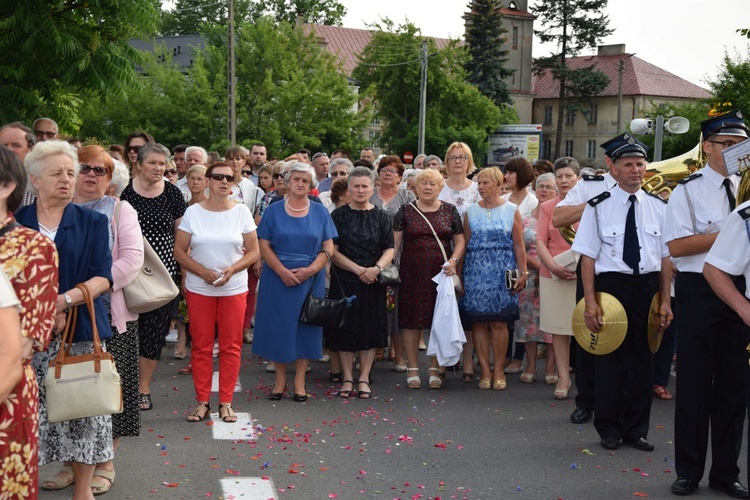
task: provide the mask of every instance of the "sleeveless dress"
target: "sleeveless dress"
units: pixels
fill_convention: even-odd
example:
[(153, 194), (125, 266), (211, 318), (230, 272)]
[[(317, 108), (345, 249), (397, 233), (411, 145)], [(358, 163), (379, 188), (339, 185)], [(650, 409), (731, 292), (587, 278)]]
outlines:
[(507, 202), (490, 210), (480, 207), (478, 203), (470, 205), (466, 212), (471, 233), (466, 253), (463, 271), (465, 293), (459, 305), (467, 316), (473, 323), (492, 322), (507, 322), (519, 319), (518, 299), (506, 289), (504, 281), (505, 270), (517, 268), (513, 250), (512, 231), (516, 209), (516, 205)]

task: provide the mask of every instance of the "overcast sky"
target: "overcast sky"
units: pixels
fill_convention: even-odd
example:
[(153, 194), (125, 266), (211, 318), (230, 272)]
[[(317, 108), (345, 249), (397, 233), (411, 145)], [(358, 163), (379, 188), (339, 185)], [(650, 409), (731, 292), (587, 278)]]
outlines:
[[(725, 50), (734, 58), (738, 52), (747, 58), (749, 40), (736, 33), (736, 28), (750, 28), (750, 0), (610, 0), (606, 9), (614, 33), (603, 40), (604, 44), (626, 44), (626, 51), (698, 85), (707, 87), (705, 82), (713, 77), (721, 66)], [(460, 38), (464, 35), (463, 15), (469, 2), (465, 0), (341, 0), (348, 12), (342, 25), (351, 28), (366, 28), (365, 24), (386, 16), (398, 24), (408, 19), (421, 29), (425, 36)], [(550, 49), (542, 46), (535, 40), (533, 51), (535, 57), (550, 54)], [(529, 0), (532, 6), (535, 0)]]

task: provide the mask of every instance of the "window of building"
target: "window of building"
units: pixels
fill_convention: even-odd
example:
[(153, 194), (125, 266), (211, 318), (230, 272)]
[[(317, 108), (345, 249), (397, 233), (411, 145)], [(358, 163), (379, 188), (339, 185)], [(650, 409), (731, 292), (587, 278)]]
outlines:
[(551, 141), (549, 140), (543, 140), (542, 145), (542, 158), (548, 159), (552, 157), (551, 152)]
[(570, 125), (574, 124), (575, 118), (575, 111), (573, 110), (567, 109), (565, 115), (565, 124), (569, 124)]
[(597, 123), (598, 115), (598, 105), (596, 104), (592, 104), (589, 109), (588, 117), (587, 117), (589, 125), (590, 124), (595, 124)]
[(547, 125), (551, 125), (553, 122), (553, 107), (551, 106), (545, 106), (544, 109), (544, 117), (543, 124)]
[(513, 49), (517, 49), (519, 44), (519, 31), (518, 27), (513, 27), (512, 30), (512, 47)]
[(565, 143), (565, 156), (573, 157), (574, 142), (571, 140), (566, 140)]
[(587, 158), (590, 159), (596, 159), (596, 151), (597, 149), (595, 140), (588, 140), (587, 143)]
[(378, 118), (373, 118), (371, 122), (370, 121), (371, 125), (379, 125), (381, 124), (381, 120)]
[(368, 130), (368, 134), (369, 144), (370, 148), (375, 149), (379, 149), (378, 139), (379, 133), (375, 130)]

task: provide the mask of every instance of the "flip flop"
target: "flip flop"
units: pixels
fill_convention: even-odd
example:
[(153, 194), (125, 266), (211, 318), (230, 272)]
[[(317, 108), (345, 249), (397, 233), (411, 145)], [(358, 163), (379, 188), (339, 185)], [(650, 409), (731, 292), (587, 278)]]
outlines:
[[(102, 469), (95, 469), (91, 485), (93, 495), (96, 496), (102, 495), (108, 492), (114, 484), (115, 476), (115, 471), (109, 471)], [(103, 481), (97, 481), (97, 477), (105, 479)]]
[[(55, 475), (50, 478), (43, 480), (40, 485), (41, 489), (48, 491), (52, 491), (61, 490), (66, 488), (71, 485), (75, 482), (72, 469), (70, 466), (62, 466)], [(70, 475), (70, 481), (63, 481), (58, 477), (61, 472)], [(55, 486), (44, 486), (49, 483)]]

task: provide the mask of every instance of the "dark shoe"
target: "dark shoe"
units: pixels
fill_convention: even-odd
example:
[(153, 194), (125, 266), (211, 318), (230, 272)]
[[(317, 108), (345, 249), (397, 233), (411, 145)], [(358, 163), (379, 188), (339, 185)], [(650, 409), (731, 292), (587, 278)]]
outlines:
[(686, 496), (694, 494), (698, 488), (698, 483), (682, 477), (678, 477), (678, 479), (674, 481), (671, 487), (671, 492), (676, 495), (682, 496)]
[(589, 410), (581, 407), (576, 407), (576, 408), (570, 417), (571, 422), (577, 424), (586, 423), (590, 421), (593, 416), (593, 410)]
[(750, 491), (738, 481), (734, 482), (721, 482), (709, 480), (709, 488), (714, 489), (723, 493), (728, 496), (736, 498), (750, 498)]
[(601, 439), (600, 443), (603, 448), (609, 450), (615, 450), (619, 449), (620, 445), (620, 441), (616, 439), (612, 438)]
[(307, 401), (308, 397), (307, 394), (297, 394), (295, 393), (293, 397), (293, 400), (296, 402), (303, 402)]
[(335, 373), (331, 372), (329, 374), (329, 381), (333, 383), (341, 383), (342, 381), (342, 372)]
[(343, 388), (343, 384), (350, 384), (352, 388), (352, 389), (347, 390), (341, 389), (339, 389), (338, 393), (338, 397), (341, 398), (345, 399), (350, 397), (352, 392), (353, 392), (353, 386), (354, 382), (351, 380), (345, 380), (342, 385)]
[(268, 395), (268, 399), (272, 401), (278, 401), (282, 399), (283, 397), (284, 392), (282, 391), (283, 392), (273, 393), (273, 392)]
[(622, 440), (627, 444), (639, 450), (644, 451), (653, 451), (655, 446), (643, 437), (635, 439), (629, 440)]
[(139, 407), (141, 411), (147, 411), (152, 410), (153, 406), (150, 394), (140, 393), (139, 396)]

